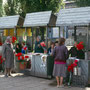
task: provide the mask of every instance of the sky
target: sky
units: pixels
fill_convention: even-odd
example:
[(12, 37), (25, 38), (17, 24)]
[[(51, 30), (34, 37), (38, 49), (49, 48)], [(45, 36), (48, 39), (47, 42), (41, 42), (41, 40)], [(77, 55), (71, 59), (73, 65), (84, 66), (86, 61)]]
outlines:
[(3, 0), (3, 5), (6, 1), (8, 0)]

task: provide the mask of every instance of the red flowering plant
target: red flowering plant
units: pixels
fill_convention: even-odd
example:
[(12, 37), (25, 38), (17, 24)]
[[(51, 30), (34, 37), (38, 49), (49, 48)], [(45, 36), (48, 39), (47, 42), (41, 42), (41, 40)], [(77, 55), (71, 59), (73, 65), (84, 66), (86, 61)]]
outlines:
[(17, 38), (13, 36), (12, 39), (12, 43), (14, 44), (17, 40)]
[(76, 67), (79, 60), (77, 58), (73, 63), (69, 65), (67, 69), (69, 73), (70, 72), (73, 72), (74, 67)]
[(30, 56), (25, 56), (21, 53), (17, 53), (16, 56), (18, 59), (17, 63), (18, 62), (22, 62), (23, 65), (25, 61), (26, 63), (26, 61), (29, 57)]
[(25, 45), (24, 50), (27, 50), (27, 47)]
[(67, 69), (69, 73), (69, 78), (68, 85), (72, 84), (71, 83), (71, 80), (74, 67), (77, 67), (78, 63), (79, 60), (78, 59), (74, 60), (74, 62), (67, 66), (69, 67)]
[(47, 53), (46, 46), (44, 42), (41, 42), (40, 44), (43, 49), (44, 49), (44, 53)]
[(46, 46), (44, 42), (42, 42), (39, 44), (43, 47), (47, 47)]
[(15, 55), (15, 47), (16, 43), (18, 43), (17, 39), (14, 35), (12, 38), (13, 50)]
[(84, 48), (83, 42), (79, 42), (76, 47), (77, 47), (78, 51), (79, 50), (85, 49)]

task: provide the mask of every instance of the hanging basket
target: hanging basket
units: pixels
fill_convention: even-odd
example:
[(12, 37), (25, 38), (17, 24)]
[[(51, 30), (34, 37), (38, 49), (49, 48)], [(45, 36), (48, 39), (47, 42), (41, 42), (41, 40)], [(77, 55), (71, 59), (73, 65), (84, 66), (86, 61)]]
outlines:
[(19, 62), (19, 68), (22, 70), (26, 69), (26, 62)]

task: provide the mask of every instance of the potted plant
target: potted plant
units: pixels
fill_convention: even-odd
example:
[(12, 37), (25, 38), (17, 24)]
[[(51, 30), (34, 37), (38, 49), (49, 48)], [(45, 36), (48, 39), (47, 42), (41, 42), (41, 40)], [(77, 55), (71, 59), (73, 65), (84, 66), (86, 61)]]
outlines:
[(19, 53), (15, 55), (17, 56), (15, 57), (19, 57), (18, 58), (17, 62), (19, 63), (19, 67), (22, 71), (23, 70), (26, 68), (26, 64), (27, 60), (26, 56), (24, 57), (25, 56), (21, 53)]

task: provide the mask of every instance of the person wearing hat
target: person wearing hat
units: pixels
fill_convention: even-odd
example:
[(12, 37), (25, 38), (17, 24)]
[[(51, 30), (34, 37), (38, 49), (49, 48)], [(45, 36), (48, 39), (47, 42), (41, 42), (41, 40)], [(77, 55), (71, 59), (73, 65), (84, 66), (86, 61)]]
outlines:
[(10, 72), (11, 74), (11, 69), (14, 68), (14, 55), (13, 50), (11, 46), (11, 44), (12, 40), (10, 36), (9, 35), (6, 39), (5, 43), (3, 44), (2, 53), (2, 57), (4, 61), (5, 67), (5, 77), (11, 76), (11, 75)]

